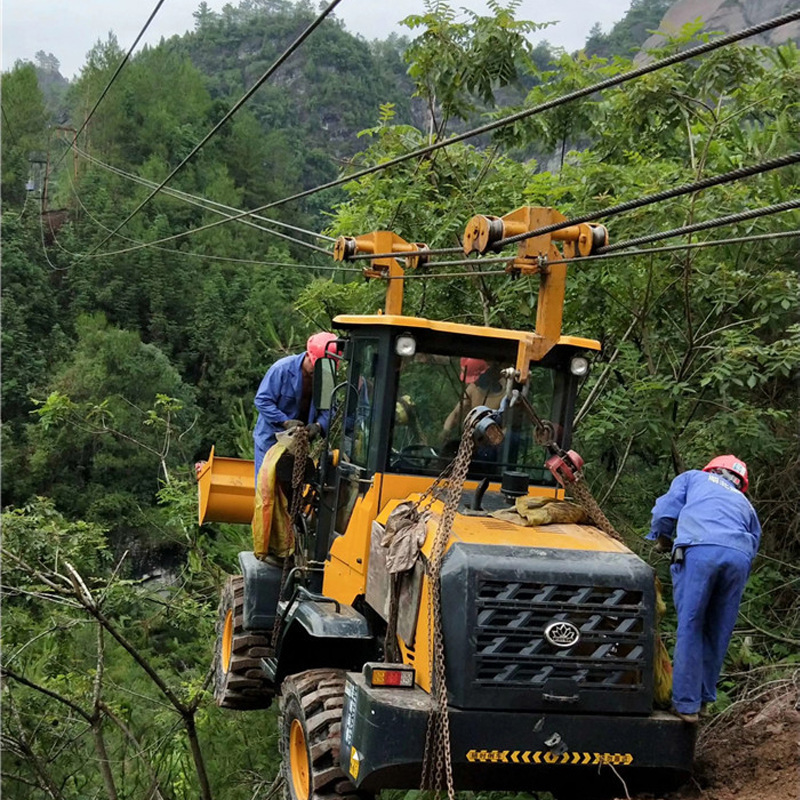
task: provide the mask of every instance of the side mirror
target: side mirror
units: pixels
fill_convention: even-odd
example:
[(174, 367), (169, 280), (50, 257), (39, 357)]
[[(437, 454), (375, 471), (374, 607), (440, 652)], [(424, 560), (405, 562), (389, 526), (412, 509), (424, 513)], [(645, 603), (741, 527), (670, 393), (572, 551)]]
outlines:
[(336, 384), (336, 362), (331, 358), (318, 358), (314, 365), (313, 382), (313, 402), (317, 412), (329, 410), (331, 406), (331, 397)]

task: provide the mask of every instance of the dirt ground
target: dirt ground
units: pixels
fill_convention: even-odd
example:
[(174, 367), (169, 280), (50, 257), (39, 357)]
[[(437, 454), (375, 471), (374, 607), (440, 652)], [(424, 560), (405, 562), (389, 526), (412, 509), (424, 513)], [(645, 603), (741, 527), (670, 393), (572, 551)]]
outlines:
[(679, 791), (658, 797), (651, 794), (637, 795), (629, 800), (800, 800), (800, 714), (797, 688), (789, 681), (781, 681), (777, 686), (765, 687), (755, 698), (735, 704), (724, 712), (701, 722), (694, 775), (691, 781)]

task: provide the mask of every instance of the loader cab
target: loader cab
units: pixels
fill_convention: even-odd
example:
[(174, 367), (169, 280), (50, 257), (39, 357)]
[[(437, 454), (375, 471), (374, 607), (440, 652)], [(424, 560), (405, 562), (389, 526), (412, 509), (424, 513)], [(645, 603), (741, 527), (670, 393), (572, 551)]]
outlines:
[[(547, 453), (521, 406), (510, 408), (503, 370), (517, 366), (521, 343), (528, 333), (389, 315), (365, 317), (338, 317), (334, 324), (348, 333), (344, 357), (346, 373), (340, 379), (335, 404), (342, 405), (340, 431), (333, 430), (329, 447), (339, 450), (337, 464), (329, 470), (325, 480), (330, 492), (329, 540), (345, 533), (357, 502), (370, 490), (376, 488), (378, 509), (390, 500), (425, 490), (456, 456), (466, 414), (478, 404), (498, 410), (505, 436), (500, 446), (476, 445), (467, 477), (474, 485), (487, 479), (497, 492), (505, 473), (524, 473), (529, 485), (543, 494), (556, 494), (558, 486), (544, 465)], [(576, 374), (574, 358), (600, 346), (591, 340), (565, 337), (539, 361), (531, 362), (526, 394), (541, 418), (552, 422), (553, 439), (564, 449), (570, 446), (575, 399), (581, 376)]]

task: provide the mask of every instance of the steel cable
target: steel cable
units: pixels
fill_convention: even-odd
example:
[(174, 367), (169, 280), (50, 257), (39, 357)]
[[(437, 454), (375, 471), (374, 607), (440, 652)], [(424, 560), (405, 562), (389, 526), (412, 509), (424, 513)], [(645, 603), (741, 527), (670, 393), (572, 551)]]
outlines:
[(688, 234), (745, 221), (756, 218), (795, 209), (800, 208), (800, 198), (765, 207), (731, 214), (727, 216), (676, 228), (623, 241), (614, 244), (599, 248), (597, 252), (598, 255), (611, 253), (621, 249)]
[[(712, 51), (719, 48), (800, 19), (800, 10), (798, 10), (689, 49), (680, 53), (657, 60), (651, 64), (570, 93), (463, 133), (405, 154), (287, 197), (260, 206), (231, 218), (230, 221), (278, 206), (392, 167), (411, 159), (419, 157), (467, 139), (496, 129), (571, 101), (621, 84), (649, 73)], [(191, 235), (225, 224), (229, 220), (221, 220), (157, 241), (159, 243)], [(449, 248), (435, 251), (440, 254), (461, 252), (461, 248)], [(130, 252), (130, 248), (109, 252), (99, 255), (116, 255)]]
[(562, 222), (549, 225), (499, 240), (492, 247), (496, 250), (524, 240), (579, 224), (633, 210), (663, 201), (746, 178), (800, 162), (800, 150), (758, 164), (740, 168), (718, 175), (683, 184), (677, 187), (621, 203), (603, 210), (581, 215)]
[(710, 52), (717, 49), (800, 19), (800, 10), (798, 10), (688, 49), (680, 53), (657, 60), (650, 64), (569, 93), (462, 133), (334, 180), (262, 206), (253, 210), (259, 212), (355, 180), (474, 137), (484, 134), (542, 112), (621, 84), (647, 74)]
[[(634, 249), (626, 251), (580, 256), (568, 259), (548, 260), (547, 265), (593, 261), (624, 257), (635, 257), (704, 248), (791, 238), (797, 238), (800, 242), (800, 229), (689, 243), (653, 248)], [(406, 274), (402, 279), (407, 280), (425, 280), (462, 277), (475, 277), (507, 275), (507, 270), (481, 270), (441, 273)], [(447, 266), (470, 265), (478, 266), (482, 264), (509, 263), (514, 260), (514, 256), (473, 259), (467, 259), (433, 263), (427, 266)], [(740, 218), (742, 214), (748, 214), (747, 219), (779, 212), (788, 209), (771, 206), (749, 212), (742, 212), (730, 217), (736, 217), (733, 222), (746, 221)], [(653, 236), (666, 238), (692, 232), (679, 228)], [(728, 224), (727, 218), (716, 218), (714, 227), (707, 223), (698, 223), (707, 229)], [(634, 240), (618, 243), (631, 248)], [(385, 277), (385, 281), (398, 280), (402, 278)]]
[(147, 197), (118, 225), (116, 229), (90, 251), (90, 255), (105, 244), (109, 240), (137, 214), (141, 211), (148, 202), (160, 192), (173, 177), (179, 173), (182, 169), (194, 156), (250, 98), (266, 81), (298, 48), (335, 8), (342, 0), (332, 0), (326, 8), (322, 10), (312, 23), (295, 39), (253, 85), (195, 146), (191, 151)]
[[(73, 138), (72, 145), (76, 144), (79, 136), (86, 127), (102, 101), (126, 64), (145, 32), (165, 1), (166, 0), (159, 0), (155, 7), (126, 54), (120, 62), (112, 76), (98, 98), (81, 126)], [(53, 166), (53, 170), (60, 164), (66, 154), (67, 150), (65, 150)]]

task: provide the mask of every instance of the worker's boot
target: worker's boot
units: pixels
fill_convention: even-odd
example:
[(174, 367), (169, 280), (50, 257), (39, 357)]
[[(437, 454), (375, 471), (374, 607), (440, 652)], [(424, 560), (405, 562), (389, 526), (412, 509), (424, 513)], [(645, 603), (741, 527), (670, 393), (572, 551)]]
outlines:
[(681, 712), (674, 708), (671, 708), (671, 713), (678, 717), (685, 722), (691, 724), (697, 724), (699, 720), (699, 713), (687, 713)]

